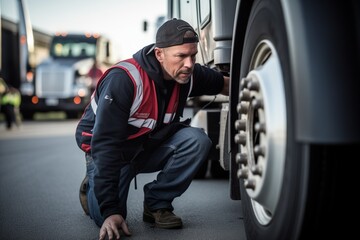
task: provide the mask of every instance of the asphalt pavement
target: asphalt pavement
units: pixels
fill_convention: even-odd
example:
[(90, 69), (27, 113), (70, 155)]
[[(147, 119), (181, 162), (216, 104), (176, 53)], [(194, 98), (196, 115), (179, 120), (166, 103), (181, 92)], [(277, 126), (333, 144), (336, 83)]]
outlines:
[[(75, 143), (74, 131), (77, 121), (35, 121), (31, 122), (25, 122), (21, 128), (6, 132), (4, 124), (0, 124), (0, 239), (59, 239), (63, 240), (72, 239), (98, 239), (99, 229), (88, 216), (84, 214), (79, 203), (78, 194), (79, 185), (85, 173), (85, 166), (83, 154)], [(160, 240), (165, 239), (228, 240), (246, 240), (245, 236), (241, 208), (241, 201), (234, 201), (229, 198), (229, 181), (212, 179), (194, 180), (186, 192), (174, 201), (175, 213), (183, 218), (184, 228), (175, 230), (167, 230), (155, 228), (150, 224), (142, 222), (142, 209), (143, 195), (142, 186), (156, 177), (156, 173), (153, 174), (140, 174), (137, 179), (138, 189), (134, 190), (134, 184), (132, 183), (128, 200), (128, 217), (127, 222), (132, 233), (132, 237), (124, 237), (120, 239), (155, 239)]]

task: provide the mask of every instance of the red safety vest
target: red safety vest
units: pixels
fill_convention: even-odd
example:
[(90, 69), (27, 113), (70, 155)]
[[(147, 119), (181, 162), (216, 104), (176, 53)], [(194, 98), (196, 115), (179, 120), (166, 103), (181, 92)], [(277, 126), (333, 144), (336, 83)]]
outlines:
[[(120, 62), (109, 69), (106, 72), (99, 80), (100, 84), (111, 68), (119, 68), (125, 70), (134, 84), (134, 97), (130, 112), (130, 116), (127, 123), (140, 129), (138, 132), (129, 136), (128, 139), (132, 139), (149, 132), (154, 129), (158, 120), (158, 101), (156, 91), (155, 83), (151, 80), (147, 74), (134, 59), (129, 59)], [(176, 114), (179, 101), (180, 84), (176, 83), (171, 96), (163, 121), (166, 124), (170, 123), (174, 118)], [(96, 116), (97, 104), (97, 100), (94, 93), (91, 102), (91, 106), (94, 113)]]

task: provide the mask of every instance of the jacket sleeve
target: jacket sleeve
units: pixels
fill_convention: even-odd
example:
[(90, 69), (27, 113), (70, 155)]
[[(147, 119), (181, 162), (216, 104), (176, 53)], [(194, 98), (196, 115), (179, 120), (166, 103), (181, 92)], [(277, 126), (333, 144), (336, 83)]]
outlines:
[(204, 95), (214, 95), (218, 94), (222, 91), (224, 84), (224, 79), (223, 75), (215, 70), (209, 68), (204, 66), (202, 66), (199, 64), (195, 64), (193, 75), (193, 85), (189, 96), (192, 97)]
[(134, 94), (134, 87), (132, 82), (126, 73), (120, 69), (112, 69), (98, 86), (96, 92), (98, 99), (98, 105), (96, 113), (96, 120), (94, 126), (91, 144), (92, 154), (96, 167), (94, 181), (95, 185), (94, 190), (100, 207), (101, 215), (105, 218), (113, 214), (122, 214), (118, 203), (118, 199), (119, 192), (118, 188), (120, 171), (125, 162), (130, 161), (124, 157), (125, 148), (124, 143), (127, 138), (127, 128), (130, 111)]

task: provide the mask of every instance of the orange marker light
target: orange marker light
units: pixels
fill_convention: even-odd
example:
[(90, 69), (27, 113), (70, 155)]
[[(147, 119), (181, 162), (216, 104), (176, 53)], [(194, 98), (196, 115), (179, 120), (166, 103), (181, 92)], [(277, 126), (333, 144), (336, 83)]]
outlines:
[(38, 104), (39, 100), (37, 96), (33, 96), (31, 100), (32, 103), (34, 104)]
[(79, 96), (75, 96), (77, 97), (74, 97), (73, 102), (78, 105), (79, 104), (81, 103), (81, 98)]

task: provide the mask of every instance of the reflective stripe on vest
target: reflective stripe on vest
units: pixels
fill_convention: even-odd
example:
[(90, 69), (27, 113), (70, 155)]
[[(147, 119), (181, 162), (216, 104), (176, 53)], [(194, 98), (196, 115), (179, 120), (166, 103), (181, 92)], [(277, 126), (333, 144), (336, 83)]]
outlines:
[[(138, 109), (142, 101), (143, 95), (143, 85), (140, 74), (136, 67), (132, 64), (128, 62), (121, 62), (116, 65), (116, 66), (126, 68), (123, 70), (127, 70), (128, 73), (135, 82), (137, 91), (136, 93), (136, 97), (133, 102), (130, 112), (130, 115), (133, 115)], [(91, 102), (91, 106), (94, 113), (96, 115), (97, 108), (97, 104), (94, 96), (93, 95)]]
[(133, 102), (130, 112), (130, 116), (132, 116), (138, 109), (143, 99), (143, 83), (139, 72), (137, 68), (132, 64), (128, 62), (121, 62), (116, 66), (125, 67), (123, 68), (127, 69), (128, 73), (131, 77), (136, 83), (136, 97)]
[[(154, 129), (156, 124), (156, 120), (152, 118), (135, 118), (134, 116), (136, 112), (139, 108), (142, 102), (144, 93), (144, 87), (140, 72), (139, 71), (134, 64), (130, 63), (131, 62), (122, 61), (117, 64), (116, 67), (119, 67), (126, 71), (129, 76), (133, 82), (135, 86), (134, 86), (136, 91), (134, 100), (130, 110), (130, 117), (128, 121), (128, 124), (138, 128), (143, 128)], [(97, 108), (97, 104), (94, 96), (91, 101), (91, 106), (94, 113), (96, 115)], [(139, 134), (144, 132), (146, 131), (140, 131)], [(129, 137), (132, 138), (134, 137)]]

